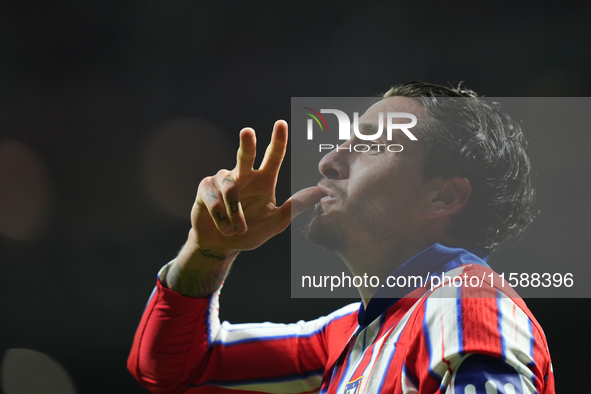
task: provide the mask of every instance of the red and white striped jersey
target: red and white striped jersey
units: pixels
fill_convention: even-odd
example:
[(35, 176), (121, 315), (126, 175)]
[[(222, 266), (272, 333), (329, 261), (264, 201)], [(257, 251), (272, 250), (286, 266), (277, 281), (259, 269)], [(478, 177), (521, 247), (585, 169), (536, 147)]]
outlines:
[(402, 299), (371, 299), (366, 311), (359, 303), (349, 305), (319, 319), (291, 324), (240, 324), (220, 323), (218, 312), (219, 291), (209, 297), (200, 299), (185, 297), (158, 284), (147, 306), (137, 331), (127, 367), (143, 385), (154, 393), (317, 393), (338, 394), (387, 393), (436, 393), (481, 394), (554, 393), (554, 381), (549, 353), (543, 331), (522, 300), (507, 285), (499, 287), (500, 280), (481, 258), (464, 249), (454, 249), (435, 244), (400, 267), (399, 273), (410, 267), (424, 266), (427, 259), (449, 277), (468, 275), (484, 279), (478, 287), (448, 285), (444, 282), (435, 288), (419, 288)]

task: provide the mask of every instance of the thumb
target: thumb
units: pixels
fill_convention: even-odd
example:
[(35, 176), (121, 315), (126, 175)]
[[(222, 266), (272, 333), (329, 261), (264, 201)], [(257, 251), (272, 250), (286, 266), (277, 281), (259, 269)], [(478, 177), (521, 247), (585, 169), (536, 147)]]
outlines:
[(291, 202), (291, 220), (292, 220), (301, 213), (313, 206), (321, 200), (325, 195), (318, 186), (314, 186), (298, 191), (290, 198)]
[(294, 218), (319, 202), (321, 198), (326, 195), (316, 186), (298, 191), (277, 210), (280, 217), (280, 226), (279, 224), (280, 232), (284, 230)]

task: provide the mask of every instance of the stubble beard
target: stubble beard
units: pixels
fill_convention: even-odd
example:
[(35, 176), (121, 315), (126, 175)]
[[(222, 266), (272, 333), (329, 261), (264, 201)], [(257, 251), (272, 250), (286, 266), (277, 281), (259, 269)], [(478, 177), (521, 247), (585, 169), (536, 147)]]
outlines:
[[(324, 212), (321, 204), (319, 202), (314, 208), (308, 219), (307, 223), (304, 230), (304, 234), (311, 243), (322, 247), (327, 250), (336, 252), (339, 254), (348, 250), (352, 245), (352, 241), (341, 226), (338, 219), (326, 220), (322, 216)], [(349, 214), (358, 218), (356, 231), (367, 234), (366, 242), (373, 245), (378, 245), (386, 243), (391, 243), (394, 237), (393, 231), (389, 224), (380, 224), (379, 218), (387, 214), (386, 212), (382, 212), (369, 202), (363, 202), (350, 205), (347, 210)]]
[(308, 219), (308, 220), (303, 232), (306, 237), (310, 242), (327, 250), (336, 252), (344, 250), (348, 246), (349, 241), (342, 230), (338, 225), (338, 223), (326, 223), (321, 216), (322, 216), (324, 212), (321, 204), (317, 203)]

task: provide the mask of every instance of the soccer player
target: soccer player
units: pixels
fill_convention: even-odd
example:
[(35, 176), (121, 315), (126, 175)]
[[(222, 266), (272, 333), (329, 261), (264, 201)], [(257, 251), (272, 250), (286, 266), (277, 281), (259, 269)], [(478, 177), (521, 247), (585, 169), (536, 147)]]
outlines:
[[(417, 141), (405, 144), (403, 152), (395, 153), (376, 148), (359, 154), (345, 149), (359, 141), (356, 135), (323, 158), (318, 166), (323, 177), (318, 185), (300, 191), (281, 206), (276, 206), (275, 185), (287, 144), (287, 123), (277, 121), (260, 169), (253, 169), (256, 147), (254, 130), (242, 129), (236, 167), (201, 180), (191, 215), (192, 226), (186, 243), (175, 259), (160, 270), (157, 286), (140, 322), (128, 361), (129, 371), (153, 393), (427, 393), (555, 393), (550, 357), (543, 331), (520, 297), (502, 281), (486, 263), (488, 254), (504, 240), (521, 233), (536, 213), (528, 159), (520, 126), (493, 104), (482, 101), (473, 91), (413, 81), (392, 88), (358, 120), (360, 133), (375, 133), (379, 113), (402, 112), (417, 116)], [(285, 230), (293, 217), (315, 205), (307, 230), (309, 240), (337, 253), (353, 274), (384, 278), (430, 274), (432, 278), (465, 278), (459, 287), (445, 282), (410, 289), (391, 298), (372, 287), (359, 287), (361, 301), (313, 321), (290, 324), (220, 324), (218, 313), (219, 290), (238, 252), (257, 248), (273, 236)], [(474, 287), (466, 278), (482, 278), (482, 283)]]

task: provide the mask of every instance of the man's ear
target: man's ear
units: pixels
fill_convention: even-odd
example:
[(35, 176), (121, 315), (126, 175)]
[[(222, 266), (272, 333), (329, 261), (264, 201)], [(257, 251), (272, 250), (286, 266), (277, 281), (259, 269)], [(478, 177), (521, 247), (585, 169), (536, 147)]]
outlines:
[(471, 184), (467, 178), (455, 177), (450, 179), (437, 179), (433, 180), (433, 188), (431, 192), (431, 198), (424, 211), (427, 218), (432, 219), (451, 215), (457, 212), (467, 203), (472, 191)]

